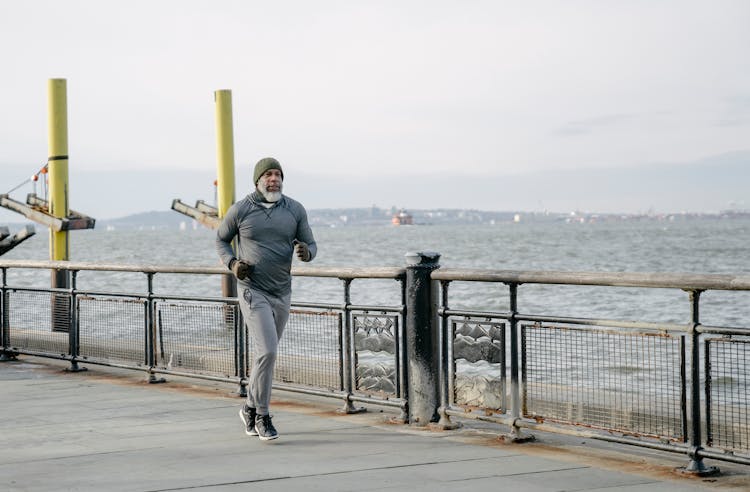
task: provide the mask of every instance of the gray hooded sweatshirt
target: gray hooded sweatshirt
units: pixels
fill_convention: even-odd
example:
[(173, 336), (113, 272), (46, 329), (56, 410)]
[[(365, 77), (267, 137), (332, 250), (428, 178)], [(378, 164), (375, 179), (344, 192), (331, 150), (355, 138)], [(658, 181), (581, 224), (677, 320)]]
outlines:
[[(289, 294), (291, 290), (291, 265), (294, 252), (293, 239), (307, 243), (312, 258), (316, 257), (317, 247), (308, 222), (306, 210), (301, 204), (285, 195), (269, 209), (258, 203), (255, 192), (232, 205), (223, 219), (217, 231), (216, 248), (222, 262), (228, 266), (232, 259), (241, 259), (255, 266), (249, 278), (238, 281), (240, 287), (257, 289), (277, 297)], [(231, 241), (237, 237), (237, 254), (233, 250)]]

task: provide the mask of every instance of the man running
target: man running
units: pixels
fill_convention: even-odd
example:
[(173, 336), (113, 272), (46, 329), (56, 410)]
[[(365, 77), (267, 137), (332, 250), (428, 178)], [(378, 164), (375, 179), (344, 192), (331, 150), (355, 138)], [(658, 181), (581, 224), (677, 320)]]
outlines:
[[(301, 261), (310, 262), (316, 255), (317, 247), (308, 223), (306, 210), (301, 204), (282, 193), (284, 175), (280, 164), (276, 159), (268, 157), (260, 160), (255, 166), (253, 175), (254, 191), (230, 207), (218, 228), (216, 248), (221, 260), (238, 278), (238, 300), (245, 322), (252, 337), (255, 350), (248, 388), (247, 400), (239, 412), (247, 435), (256, 436), (265, 441), (276, 439), (278, 435), (269, 412), (273, 377), (278, 345), (289, 316), (291, 296), (291, 264), (294, 253)], [(237, 237), (237, 252), (233, 250), (231, 243)]]

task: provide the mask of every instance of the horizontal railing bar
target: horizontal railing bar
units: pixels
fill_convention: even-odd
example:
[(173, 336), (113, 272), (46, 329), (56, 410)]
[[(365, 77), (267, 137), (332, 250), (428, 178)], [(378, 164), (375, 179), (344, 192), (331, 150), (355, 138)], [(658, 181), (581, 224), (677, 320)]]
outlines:
[(750, 336), (750, 329), (746, 328), (724, 327), (702, 325), (698, 325), (696, 329), (699, 333), (706, 334), (729, 335), (739, 335)]
[[(603, 319), (581, 318), (538, 315), (524, 314), (518, 314), (514, 317), (520, 321), (546, 322), (574, 324), (592, 326), (605, 326), (630, 329), (645, 329), (663, 331), (685, 331), (689, 328), (687, 326), (674, 323), (661, 323)], [(474, 318), (502, 319), (507, 320), (510, 318), (510, 313), (483, 311), (469, 311), (449, 309), (450, 310), (441, 310), (441, 314), (445, 316), (466, 316)]]
[(312, 388), (299, 386), (288, 385), (281, 383), (274, 383), (272, 388), (280, 390), (324, 397), (339, 398), (346, 400), (366, 403), (370, 403), (388, 407), (403, 408), (407, 404), (402, 400), (389, 400), (373, 397), (354, 395), (347, 396), (346, 392), (320, 390)]
[(398, 267), (370, 267), (362, 268), (340, 267), (293, 267), (291, 272), (293, 276), (304, 277), (326, 277), (344, 279), (389, 279), (398, 280), (405, 277), (406, 268)]
[[(750, 290), (750, 275), (669, 273), (583, 272), (497, 270), (441, 268), (432, 272), (431, 277), (436, 280), (494, 282), (524, 284), (524, 283), (659, 288), (674, 288), (686, 290)], [(159, 273), (204, 274), (230, 274), (226, 268), (221, 266), (149, 265), (108, 264), (102, 263), (55, 261), (5, 260), (0, 262), (0, 267), (13, 268), (48, 269)], [(326, 277), (346, 279), (364, 278), (371, 279), (402, 279), (405, 274), (405, 267), (376, 267), (362, 268), (340, 267), (293, 267), (292, 275), (302, 277)]]
[(702, 457), (726, 461), (735, 463), (739, 464), (750, 465), (750, 457), (737, 456), (732, 453), (718, 451), (708, 450), (704, 448), (697, 451), (698, 455)]
[(520, 321), (530, 321), (556, 323), (563, 323), (592, 326), (604, 326), (631, 329), (645, 329), (661, 331), (687, 331), (689, 327), (683, 324), (646, 322), (622, 320), (584, 318), (547, 316), (541, 315), (533, 315), (519, 314), (515, 318)]
[(198, 296), (191, 296), (163, 295), (155, 294), (151, 297), (156, 301), (164, 300), (173, 301), (183, 300), (186, 301), (194, 301), (218, 303), (232, 304), (234, 305), (238, 304), (237, 298), (216, 297)]
[(347, 397), (345, 392), (329, 390), (329, 391), (305, 387), (289, 385), (281, 383), (273, 383), (273, 388), (285, 391), (307, 394), (317, 396), (346, 399)]
[(441, 307), (439, 314), (446, 316), (464, 316), (471, 317), (488, 318), (492, 318), (509, 319), (511, 316), (511, 314), (507, 312), (479, 311), (470, 310), (442, 309)]
[(149, 367), (144, 365), (130, 365), (122, 363), (111, 362), (101, 359), (85, 357), (87, 358), (80, 357), (76, 357), (76, 362), (83, 364), (93, 364), (101, 366), (111, 367), (115, 368), (137, 370), (145, 372), (149, 372)]
[[(384, 312), (401, 313), (404, 311), (404, 307), (368, 305), (349, 305), (348, 308), (351, 311), (371, 311)], [(292, 302), (292, 307), (318, 308), (319, 309), (329, 309), (339, 311), (343, 310), (343, 304), (327, 303)]]
[[(523, 283), (660, 288), (674, 288), (686, 290), (750, 290), (750, 275), (691, 274), (685, 273), (650, 273), (592, 272), (527, 271), (441, 268), (431, 273), (434, 280), (494, 282), (523, 284)], [(159, 273), (205, 274), (231, 274), (223, 267), (192, 266), (176, 265), (136, 265), (54, 261), (6, 260), (0, 262), (0, 267), (13, 268), (48, 269)], [(291, 275), (302, 277), (326, 277), (348, 279), (362, 278), (375, 279), (402, 279), (406, 269), (398, 267), (347, 268), (337, 267), (294, 267)]]
[(71, 290), (62, 288), (55, 288), (31, 287), (15, 287), (7, 286), (5, 291), (14, 292), (29, 292), (44, 293), (48, 293), (69, 294)]
[[(0, 261), (0, 267), (5, 268), (49, 269), (84, 271), (101, 271), (147, 273), (211, 274), (218, 274), (231, 275), (230, 271), (224, 266), (150, 265), (144, 264), (138, 265), (83, 262), (52, 261), (11, 260)], [(405, 268), (399, 267), (379, 267), (357, 268), (327, 267), (294, 267), (291, 272), (293, 276), (304, 277), (324, 277), (346, 279), (402, 279), (405, 275)]]
[(683, 445), (673, 444), (668, 444), (659, 442), (647, 441), (625, 437), (602, 434), (590, 431), (581, 431), (575, 428), (571, 429), (564, 428), (560, 426), (523, 420), (517, 424), (521, 427), (544, 431), (579, 436), (603, 441), (633, 445), (646, 448), (675, 453), (687, 453), (687, 447)]
[(407, 404), (404, 400), (400, 399), (392, 399), (381, 398), (373, 396), (351, 395), (349, 398), (350, 401), (375, 404), (383, 406), (398, 408), (405, 408)]
[(5, 349), (5, 351), (17, 354), (27, 355), (39, 357), (70, 361), (72, 360), (72, 356), (68, 354), (62, 354), (55, 352), (41, 352), (33, 350), (24, 349), (20, 349), (16, 347), (10, 346)]
[[(197, 301), (211, 302), (231, 304), (238, 304), (237, 298), (199, 296), (171, 295), (163, 295), (153, 294), (152, 298), (156, 300), (174, 300)], [(138, 293), (118, 292), (102, 291), (76, 290), (76, 296), (123, 297), (146, 301), (148, 297), (148, 293)], [(12, 287), (6, 289), (11, 292), (23, 292), (54, 293), (67, 294), (71, 291), (67, 289), (51, 288), (28, 288), (24, 287), (20, 288)]]
[(663, 443), (645, 441), (623, 437), (607, 435), (585, 430), (535, 422), (522, 419), (515, 419), (510, 416), (501, 416), (487, 415), (475, 413), (468, 413), (461, 410), (451, 409), (447, 409), (446, 414), (457, 417), (502, 424), (509, 426), (515, 425), (519, 427), (574, 436), (632, 445), (676, 453), (687, 453), (687, 448), (683, 446), (665, 444)]
[(171, 375), (181, 377), (201, 379), (206, 380), (220, 382), (227, 382), (236, 383), (242, 379), (234, 375), (233, 377), (226, 376), (213, 376), (204, 374), (197, 372), (186, 372), (176, 371), (168, 369), (153, 368), (149, 371), (153, 373)]
[(148, 297), (148, 295), (144, 293), (132, 293), (120, 292), (86, 291), (80, 291), (76, 290), (76, 295), (80, 297), (83, 296), (113, 297), (123, 297), (132, 298), (133, 300), (146, 301)]
[(521, 284), (558, 284), (623, 287), (668, 288), (687, 290), (750, 290), (750, 275), (670, 273), (585, 272), (496, 270), (441, 268), (432, 272), (431, 278), (435, 280), (493, 282)]
[(0, 261), (0, 267), (15, 268), (38, 269), (50, 269), (84, 271), (101, 271), (122, 272), (145, 273), (171, 273), (194, 274), (224, 274), (231, 275), (231, 271), (224, 267), (189, 266), (181, 265), (150, 265), (144, 264), (138, 265), (83, 262), (54, 261), (10, 260)]
[(342, 305), (339, 303), (326, 303), (304, 302), (300, 302), (292, 301), (291, 306), (294, 307), (311, 308), (320, 309), (324, 309), (340, 311), (342, 309)]
[[(189, 378), (194, 378), (220, 382), (240, 382), (240, 377), (225, 377), (205, 375), (200, 373), (174, 371), (167, 369), (151, 368), (141, 365), (131, 365), (106, 361), (101, 359), (84, 357), (78, 357), (74, 360), (81, 364), (90, 364), (115, 368), (136, 370)], [(72, 356), (57, 356), (47, 353), (29, 351), (11, 350), (16, 353), (41, 357), (65, 360), (72, 360)]]
[(359, 305), (358, 305), (350, 305), (349, 308), (352, 311), (382, 312), (401, 313), (406, 309), (402, 306), (401, 307), (387, 306)]

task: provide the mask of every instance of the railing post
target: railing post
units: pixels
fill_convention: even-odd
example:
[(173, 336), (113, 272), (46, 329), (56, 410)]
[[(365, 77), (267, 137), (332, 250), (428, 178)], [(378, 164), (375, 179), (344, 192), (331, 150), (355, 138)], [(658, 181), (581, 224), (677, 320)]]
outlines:
[(247, 397), (247, 378), (248, 374), (247, 359), (247, 343), (246, 328), (243, 316), (238, 304), (232, 306), (235, 313), (234, 319), (235, 327), (235, 338), (236, 370), (239, 381), (238, 395), (241, 397)]
[(77, 359), (79, 355), (80, 347), (80, 335), (79, 331), (80, 325), (78, 321), (77, 298), (77, 270), (71, 270), (70, 272), (64, 271), (67, 275), (69, 273), (70, 284), (69, 293), (69, 305), (68, 309), (69, 315), (69, 325), (68, 329), (69, 339), (69, 351), (71, 358), (70, 362), (71, 366), (66, 370), (69, 372), (79, 372), (88, 370), (84, 367), (79, 367)]
[(344, 303), (342, 307), (344, 314), (344, 326), (342, 342), (343, 346), (344, 381), (345, 401), (344, 407), (339, 412), (347, 414), (361, 413), (367, 410), (363, 407), (355, 407), (352, 403), (351, 396), (353, 395), (354, 383), (356, 379), (356, 366), (354, 358), (354, 342), (351, 312), (351, 287), (352, 279), (343, 278), (344, 290)]
[(406, 303), (405, 326), (407, 361), (409, 412), (409, 423), (424, 426), (439, 420), (438, 410), (440, 389), (438, 370), (440, 353), (439, 340), (439, 324), (437, 320), (437, 305), (438, 301), (437, 284), (432, 282), (430, 273), (439, 267), (440, 254), (432, 252), (406, 253)]
[(398, 392), (397, 396), (403, 400), (399, 417), (397, 418), (399, 423), (408, 423), (408, 409), (409, 405), (408, 396), (408, 379), (407, 368), (408, 354), (406, 349), (405, 334), (405, 322), (404, 318), (406, 302), (406, 282), (403, 276), (399, 280), (401, 295), (401, 321), (398, 327), (398, 332), (395, 337), (396, 345), (396, 361), (398, 369), (396, 376), (398, 383)]
[(448, 292), (450, 281), (442, 280), (440, 284), (441, 300), (438, 312), (440, 320), (439, 339), (439, 369), (438, 373), (440, 390), (440, 406), (438, 411), (440, 419), (437, 424), (438, 427), (444, 430), (456, 429), (462, 425), (451, 422), (450, 417), (446, 411), (450, 408), (451, 400), (451, 396), (454, 390), (453, 383), (454, 372), (453, 367), (453, 336), (448, 317), (446, 313), (449, 309), (448, 302), (449, 297)]
[(521, 428), (517, 424), (521, 417), (521, 405), (519, 375), (519, 357), (518, 322), (517, 318), (518, 312), (517, 302), (518, 292), (518, 283), (509, 283), (509, 303), (510, 311), (509, 315), (510, 329), (511, 395), (511, 415), (512, 421), (510, 434), (507, 436), (507, 440), (514, 442), (522, 442), (534, 440), (534, 436), (529, 434), (525, 435), (521, 432)]
[(153, 371), (157, 364), (156, 357), (156, 332), (155, 305), (153, 291), (153, 279), (155, 274), (152, 272), (146, 272), (148, 289), (145, 328), (145, 363), (148, 368), (149, 377), (148, 382), (153, 384), (156, 383), (162, 383), (166, 381), (164, 378), (157, 378)]
[(689, 328), (689, 335), (691, 339), (690, 372), (690, 418), (688, 450), (690, 461), (684, 469), (680, 469), (682, 472), (700, 476), (706, 476), (715, 474), (719, 472), (719, 468), (705, 465), (700, 454), (702, 447), (700, 384), (700, 334), (697, 329), (700, 325), (699, 310), (700, 290), (688, 290), (691, 306), (691, 322)]
[(3, 267), (1, 268), (0, 301), (0, 341), (2, 344), (2, 349), (0, 352), (0, 362), (16, 360), (16, 355), (7, 351), (10, 344), (9, 322), (8, 303), (7, 280), (7, 268)]

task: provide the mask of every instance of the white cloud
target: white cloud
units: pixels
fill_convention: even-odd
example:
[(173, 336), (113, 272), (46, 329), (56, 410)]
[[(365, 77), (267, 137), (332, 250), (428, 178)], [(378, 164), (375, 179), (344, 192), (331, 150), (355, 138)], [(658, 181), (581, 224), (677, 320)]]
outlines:
[(233, 91), (237, 163), (242, 166), (264, 155), (277, 155), (295, 169), (338, 175), (365, 176), (371, 173), (437, 173), (460, 168), (471, 175), (501, 175), (553, 169), (635, 166), (650, 162), (688, 162), (710, 155), (747, 147), (750, 65), (744, 62), (750, 41), (750, 4), (744, 1), (697, 2), (676, 0), (658, 2), (590, 0), (520, 2), (476, 1), (282, 2), (206, 1), (55, 2), (33, 1), (0, 4), (0, 42), (5, 76), (0, 83), (0, 145), (3, 161), (36, 166), (46, 155), (46, 79), (56, 76), (68, 78), (71, 165), (81, 169), (170, 167), (176, 169), (211, 169), (214, 165), (213, 90), (229, 88)]

